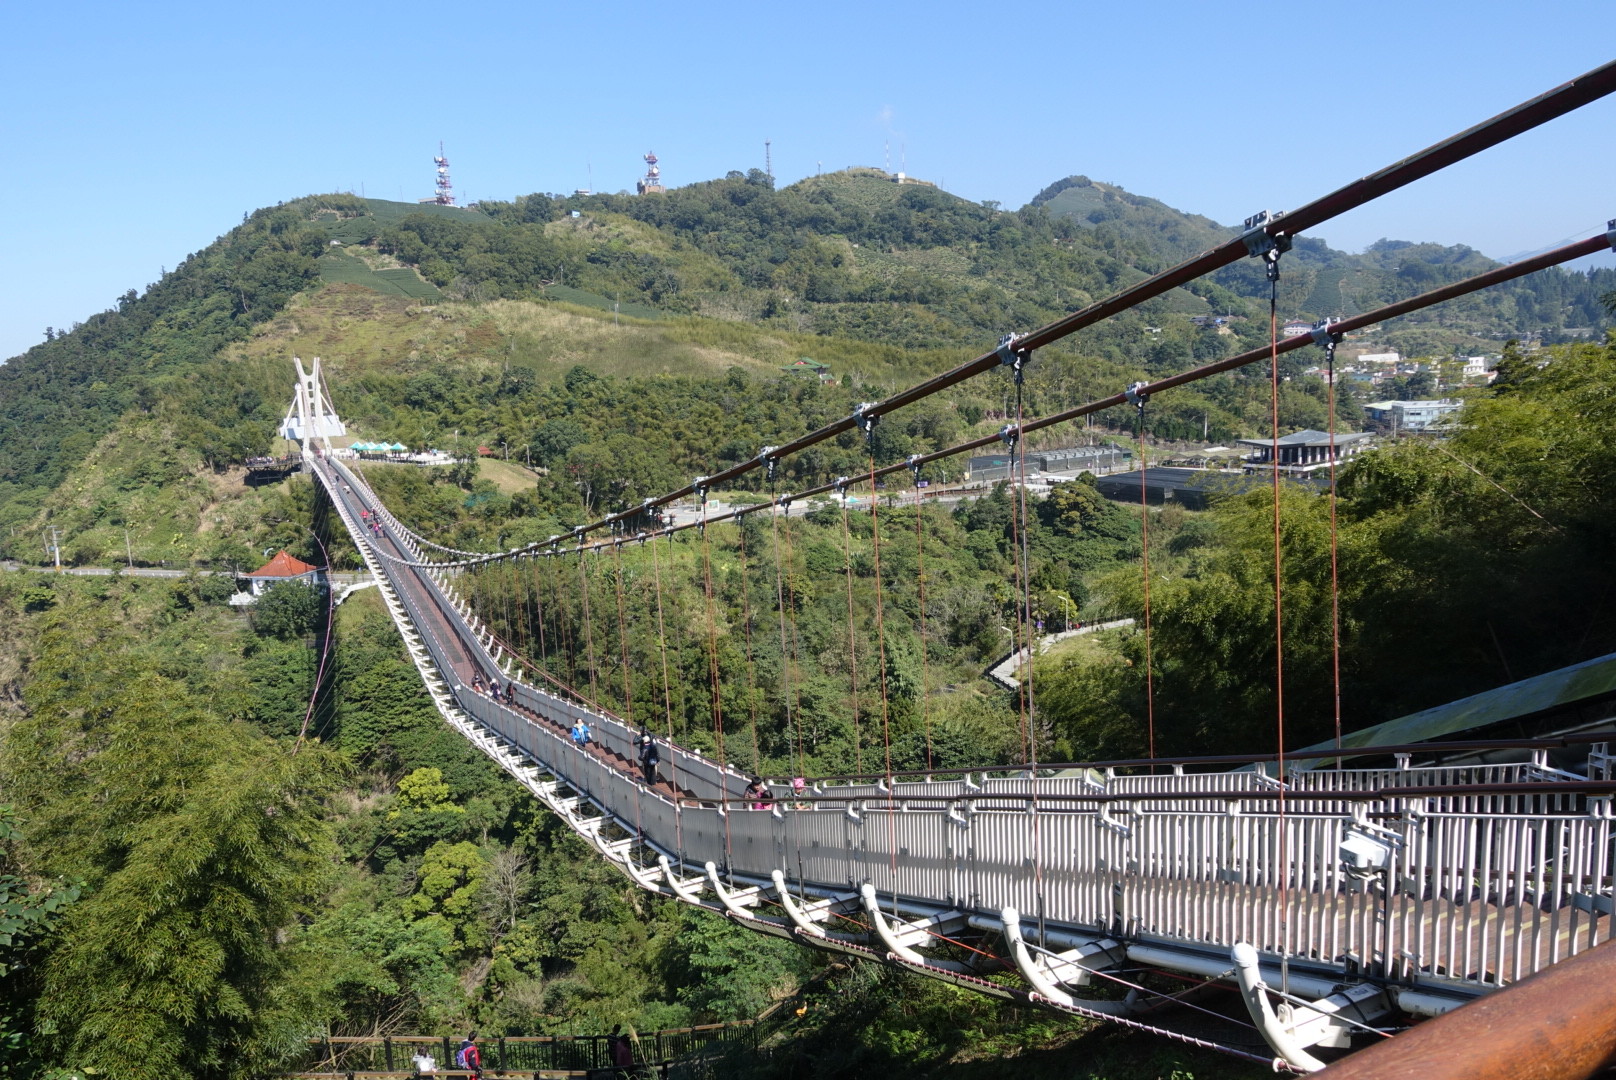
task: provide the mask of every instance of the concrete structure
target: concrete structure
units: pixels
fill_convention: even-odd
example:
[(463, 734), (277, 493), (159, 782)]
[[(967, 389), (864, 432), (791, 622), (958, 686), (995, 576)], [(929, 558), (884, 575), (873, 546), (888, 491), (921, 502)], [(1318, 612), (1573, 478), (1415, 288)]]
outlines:
[[(1130, 449), (1109, 444), (1094, 446), (1082, 446), (1029, 452), (1026, 457), (1026, 469), (1029, 479), (1038, 474), (1049, 473), (1073, 476), (1084, 471), (1100, 474), (1130, 465), (1134, 453)], [(989, 482), (1011, 478), (1012, 456), (1008, 451), (976, 455), (968, 458), (967, 475), (972, 482)]]
[(1387, 400), (1370, 403), (1363, 406), (1369, 422), (1382, 426), (1391, 432), (1424, 432), (1443, 426), (1448, 417), (1462, 408), (1462, 402), (1452, 399), (1431, 400)]
[[(1308, 429), (1284, 436), (1277, 440), (1281, 472), (1303, 476), (1330, 467), (1332, 441), (1335, 449), (1335, 464), (1341, 464), (1366, 448), (1371, 434), (1356, 432), (1337, 432), (1333, 437), (1327, 432)], [(1240, 439), (1236, 442), (1254, 449), (1245, 458), (1245, 472), (1268, 470), (1272, 466), (1275, 441), (1271, 439)]]

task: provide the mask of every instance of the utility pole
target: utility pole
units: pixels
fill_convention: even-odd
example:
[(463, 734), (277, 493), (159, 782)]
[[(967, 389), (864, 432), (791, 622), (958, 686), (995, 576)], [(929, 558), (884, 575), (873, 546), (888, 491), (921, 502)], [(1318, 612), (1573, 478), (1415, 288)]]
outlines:
[(60, 552), (59, 547), (59, 531), (57, 527), (53, 526), (48, 526), (51, 536), (49, 548), (54, 558), (55, 571), (60, 572), (61, 568)]
[(128, 528), (124, 529), (126, 544), (126, 554), (129, 568), (133, 569), (132, 554), (132, 550)]

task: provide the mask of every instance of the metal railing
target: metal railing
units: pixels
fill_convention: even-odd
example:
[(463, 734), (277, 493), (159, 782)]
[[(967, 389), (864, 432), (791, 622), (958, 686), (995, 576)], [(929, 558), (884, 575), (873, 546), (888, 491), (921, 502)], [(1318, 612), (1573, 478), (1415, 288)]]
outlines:
[[(382, 1073), (413, 1074), (412, 1058), (417, 1055), (431, 1056), (441, 1072), (453, 1072), (452, 1058), (460, 1036), (396, 1035), (392, 1036), (329, 1036), (311, 1040), (301, 1058), (286, 1071), (299, 1076), (344, 1076), (351, 1073)], [(611, 1067), (608, 1035), (557, 1035), (553, 1036), (494, 1036), (478, 1040), (485, 1073), (583, 1072)], [(664, 1065), (694, 1056), (716, 1044), (740, 1043), (751, 1046), (755, 1025), (753, 1021), (740, 1021), (629, 1034), (636, 1065)]]

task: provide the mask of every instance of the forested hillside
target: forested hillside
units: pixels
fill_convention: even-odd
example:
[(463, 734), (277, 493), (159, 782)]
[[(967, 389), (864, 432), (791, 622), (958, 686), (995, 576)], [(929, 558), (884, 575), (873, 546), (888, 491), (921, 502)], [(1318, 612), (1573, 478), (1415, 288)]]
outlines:
[[(334, 399), (354, 434), (460, 451), (454, 468), (368, 465), (371, 481), (408, 524), (443, 544), (486, 551), (540, 539), (748, 458), (1150, 272), (1217, 229), (1141, 199), (1074, 183), (1017, 213), (852, 171), (774, 191), (763, 174), (736, 175), (651, 198), (532, 196), (466, 213), (322, 196), (259, 212), (150, 288), (0, 366), (0, 546), (36, 566), (51, 528), (69, 565), (165, 564), (197, 573), (167, 580), (0, 571), (0, 925), (0, 1077), (248, 1078), (273, 1074), (311, 1034), (483, 1029), (486, 1033), (585, 1031), (747, 1017), (788, 1000), (772, 1059), (746, 1064), (757, 1075), (972, 1075), (986, 1067), (1128, 1076), (1231, 1075), (1213, 1061), (1122, 1042), (868, 966), (845, 967), (639, 895), (439, 722), (373, 590), (332, 609), (318, 592), (281, 585), (246, 616), (226, 606), (231, 578), (279, 549), (344, 568), (356, 562), (306, 478), (249, 487), (240, 462), (269, 448), (290, 392), (290, 355), (322, 355)], [(1146, 656), (1134, 630), (1092, 636), (1039, 662), (1033, 715), (980, 675), (1007, 647), (1021, 604), (1048, 623), (1142, 613), (1141, 516), (1080, 479), (1020, 509), (1009, 491), (930, 508), (813, 505), (590, 562), (469, 575), (462, 585), (535, 664), (717, 753), (709, 686), (716, 667), (726, 754), (749, 767), (809, 774), (895, 766), (1136, 754), (1142, 749)], [(1344, 699), (1353, 728), (1615, 649), (1607, 482), (1616, 472), (1606, 390), (1616, 375), (1616, 344), (1508, 352), (1504, 378), (1471, 401), (1455, 439), (1383, 447), (1344, 475), (1340, 508)], [(1200, 512), (1150, 510), (1157, 749), (1169, 754), (1269, 748), (1273, 739), (1272, 510), (1255, 494)], [(1266, 339), (1265, 319), (1203, 332), (1188, 315), (1251, 309), (1243, 268), (1039, 354), (1024, 385), (1024, 410), (1038, 416)], [(887, 418), (868, 444), (851, 433), (721, 496), (738, 501), (846, 475), (998, 430), (1015, 410), (1015, 389), (1002, 371)], [(1330, 730), (1328, 506), (1316, 493), (1284, 492), (1288, 706), (1294, 743)], [(1150, 437), (1223, 440), (1266, 430), (1268, 379), (1234, 375), (1161, 396), (1149, 406)], [(1479, 265), (1473, 254), (1389, 246), (1357, 258), (1378, 289), (1413, 289)], [(1603, 279), (1563, 275), (1558, 307), (1541, 281), (1514, 295), (1511, 326), (1552, 338)], [(1327, 391), (1297, 360), (1282, 369), (1281, 426), (1325, 426)], [(593, 668), (580, 651), (585, 590), (621, 590), (621, 616), (594, 623)], [(1047, 435), (1051, 443), (1132, 439), (1132, 413)], [(1286, 270), (1312, 296), (1336, 253), (1302, 243)], [(781, 371), (804, 355), (830, 367), (826, 380)], [(479, 469), (476, 447), (510, 461)], [(663, 632), (618, 640), (660, 618)]]
[[(1418, 313), (1365, 337), (1409, 356), (1486, 349), (1486, 343), (1531, 336), (1548, 342), (1598, 339), (1600, 329), (1612, 321), (1599, 298), (1616, 287), (1616, 269), (1598, 268), (1582, 274), (1553, 267), (1500, 288), (1477, 293), (1428, 312)], [(1330, 248), (1323, 240), (1301, 236), (1284, 262), (1280, 291), (1283, 315), (1308, 321), (1359, 314), (1495, 267), (1500, 264), (1465, 246), (1447, 246), (1404, 240), (1382, 239), (1358, 256)], [(1162, 203), (1083, 176), (1072, 176), (1047, 187), (1030, 202), (1055, 218), (1148, 250), (1161, 267), (1190, 257), (1238, 235), (1238, 229), (1172, 209)], [(1256, 267), (1238, 264), (1212, 275), (1212, 280), (1242, 297), (1266, 297), (1268, 288)], [(1224, 297), (1226, 313), (1241, 313), (1245, 308)]]

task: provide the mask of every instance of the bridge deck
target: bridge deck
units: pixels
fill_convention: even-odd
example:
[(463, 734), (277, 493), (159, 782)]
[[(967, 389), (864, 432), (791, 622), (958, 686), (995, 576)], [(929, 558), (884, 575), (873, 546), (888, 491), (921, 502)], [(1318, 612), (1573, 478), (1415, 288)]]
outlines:
[[(662, 782), (649, 789), (633, 775), (632, 730), (616, 718), (522, 681), (506, 702), (471, 692), (467, 682), (498, 670), (483, 640), (460, 610), (447, 575), (427, 563), (356, 477), (317, 461), (315, 469), (397, 602), (394, 614), (414, 633), (447, 687), (445, 703), (470, 735), (540, 794), (551, 776), (598, 808), (631, 839), (603, 850), (645, 887), (694, 901), (704, 888), (747, 925), (779, 933), (792, 927), (774, 912), (788, 898), (839, 903), (868, 884), (896, 926), (929, 915), (995, 924), (1002, 910), (1017, 909), (1034, 941), (1114, 938), (1151, 951), (1152, 962), (1216, 976), (1236, 943), (1248, 942), (1273, 961), (1287, 957), (1295, 977), (1328, 983), (1367, 977), (1434, 993), (1474, 994), (1508, 983), (1605, 940), (1610, 934), (1613, 851), (1611, 802), (1552, 784), (1557, 775), (1529, 764), (1451, 769), (1326, 769), (1287, 776), (1287, 806), (1275, 806), (1277, 781), (1259, 771), (1130, 775), (1111, 770), (1059, 775), (961, 776), (882, 783), (823, 783), (764, 812), (741, 809), (745, 777), (678, 746), (665, 750)], [(1355, 874), (1341, 860), (1348, 840), (1379, 852), (1369, 869)], [(581, 752), (565, 734), (576, 716), (587, 716), (597, 741)], [(383, 510), (382, 536), (366, 535), (357, 525), (360, 509)], [(845, 909), (831, 932), (871, 925), (871, 913)], [(917, 934), (918, 947), (946, 946), (945, 938)], [(1441, 796), (1419, 794), (1420, 786), (1446, 785)]]

